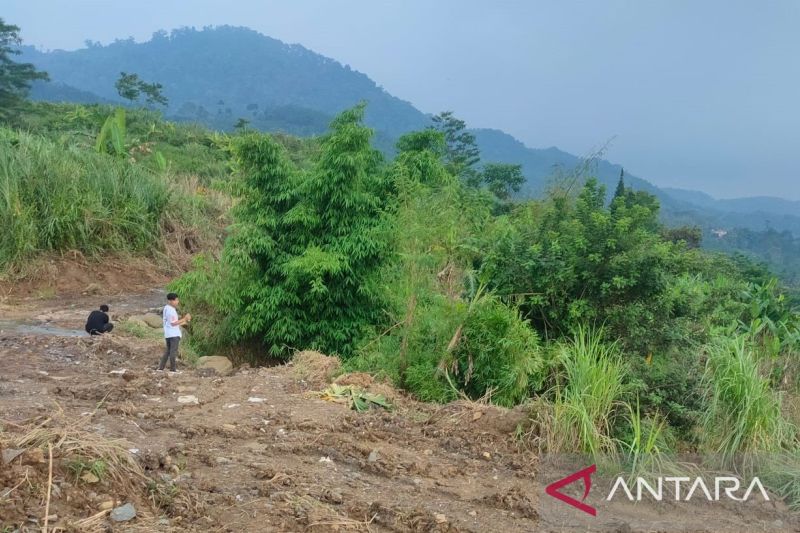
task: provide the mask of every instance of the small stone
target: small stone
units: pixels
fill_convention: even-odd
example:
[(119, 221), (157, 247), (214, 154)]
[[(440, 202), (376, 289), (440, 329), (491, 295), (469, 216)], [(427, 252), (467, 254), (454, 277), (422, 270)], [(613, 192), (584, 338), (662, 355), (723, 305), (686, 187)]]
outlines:
[(447, 523), (448, 521), (446, 515), (440, 513), (436, 513), (434, 516), (436, 523), (440, 524)]
[(125, 505), (115, 508), (111, 511), (110, 516), (111, 520), (118, 522), (124, 522), (132, 520), (136, 517), (136, 511), (133, 505), (127, 502)]
[(91, 472), (84, 472), (82, 476), (81, 477), (82, 480), (86, 483), (92, 484), (97, 483), (100, 481), (98, 477), (94, 474)]
[(372, 450), (369, 455), (367, 459), (368, 462), (373, 463), (377, 461), (379, 457), (379, 454), (377, 450)]
[(183, 404), (188, 404), (197, 405), (199, 404), (199, 400), (196, 396), (192, 395), (186, 395), (184, 396), (179, 396), (177, 399), (178, 403)]
[(231, 424), (223, 424), (222, 427), (224, 430), (229, 431), (234, 431), (238, 428), (235, 425)]
[(473, 510), (468, 513), (468, 514), (473, 517), (475, 517), (477, 516), (477, 512), (474, 510)]
[(4, 464), (8, 464), (12, 461), (19, 456), (24, 453), (25, 449), (15, 449), (9, 448), (2, 450), (2, 460)]
[(485, 451), (483, 454), (482, 454), (485, 459), (489, 460), (491, 459), (491, 455), (490, 453)]
[(249, 397), (248, 400), (249, 403), (263, 403), (267, 400), (266, 399), (258, 397)]
[(227, 464), (231, 463), (231, 460), (227, 458), (223, 457), (218, 457), (217, 456), (216, 461), (218, 464)]
[(98, 508), (100, 511), (104, 511), (112, 509), (116, 503), (112, 500), (107, 500), (102, 502), (101, 502)]

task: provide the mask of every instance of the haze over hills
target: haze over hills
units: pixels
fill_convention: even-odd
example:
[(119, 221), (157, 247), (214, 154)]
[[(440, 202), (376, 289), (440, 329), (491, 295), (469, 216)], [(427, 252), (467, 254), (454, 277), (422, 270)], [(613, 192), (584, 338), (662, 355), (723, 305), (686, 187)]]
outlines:
[[(409, 103), (389, 94), (364, 74), (298, 45), (289, 45), (249, 29), (223, 26), (201, 30), (185, 29), (157, 32), (149, 42), (119, 40), (107, 46), (92, 44), (80, 50), (43, 52), (30, 47), (24, 47), (22, 59), (49, 73), (53, 83), (36, 85), (31, 96), (40, 100), (90, 102), (121, 102), (113, 85), (121, 71), (138, 73), (144, 80), (160, 82), (170, 103), (164, 114), (178, 120), (200, 122), (219, 129), (230, 129), (239, 118), (246, 118), (253, 126), (266, 131), (283, 131), (299, 135), (312, 135), (324, 132), (331, 117), (362, 100), (368, 102), (366, 122), (376, 130), (376, 145), (384, 151), (391, 151), (394, 141), (405, 132), (430, 126), (430, 117)], [(748, 198), (732, 200), (716, 200), (701, 192), (659, 188), (647, 181), (626, 173), (626, 184), (655, 194), (661, 201), (663, 218), (669, 224), (698, 224), (707, 236), (713, 228), (739, 227), (760, 231), (768, 227), (800, 235), (800, 203), (773, 198)], [(521, 163), (527, 180), (522, 192), (527, 195), (540, 195), (556, 173), (568, 174), (584, 159), (555, 148), (538, 149), (527, 147), (512, 136), (498, 130), (474, 129), (484, 162)], [(622, 167), (601, 159), (593, 161), (593, 173), (612, 193)]]

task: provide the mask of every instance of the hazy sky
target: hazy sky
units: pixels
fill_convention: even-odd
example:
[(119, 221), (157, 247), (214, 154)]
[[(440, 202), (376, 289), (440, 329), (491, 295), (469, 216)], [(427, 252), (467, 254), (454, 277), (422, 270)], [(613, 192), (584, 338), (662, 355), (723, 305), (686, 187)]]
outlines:
[(605, 157), (658, 185), (700, 189), (719, 197), (771, 195), (800, 200), (800, 175), (796, 158), (800, 150), (800, 0), (673, 0), (511, 1), (489, 0), (284, 0), (184, 0), (3, 0), (0, 16), (21, 27), (25, 43), (47, 48), (81, 48), (86, 38), (106, 43), (120, 37), (147, 40), (156, 29), (224, 24), (248, 26), (270, 36), (307, 47), (364, 72), (391, 93), (430, 113), (451, 109), (471, 126), (502, 128), (533, 148), (555, 146), (581, 156), (615, 137)]

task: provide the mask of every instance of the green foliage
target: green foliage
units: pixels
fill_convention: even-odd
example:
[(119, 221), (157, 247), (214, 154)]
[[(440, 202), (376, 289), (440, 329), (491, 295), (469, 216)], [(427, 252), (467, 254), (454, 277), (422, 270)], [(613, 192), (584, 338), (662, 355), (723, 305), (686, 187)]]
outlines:
[[(322, 141), (319, 158), (311, 171), (301, 173), (287, 161), (284, 150), (270, 137), (251, 133), (239, 138), (234, 145), (241, 176), (234, 189), (239, 201), (233, 212), (235, 224), (226, 244), (220, 264), (188, 275), (176, 284), (184, 295), (187, 307), (204, 306), (225, 323), (227, 342), (241, 343), (256, 341), (262, 343), (272, 357), (288, 357), (293, 349), (315, 349), (348, 357), (367, 327), (382, 322), (382, 302), (378, 274), (387, 252), (387, 225), (378, 193), (381, 189), (380, 156), (369, 145), (371, 131), (361, 124), (364, 107), (360, 106), (341, 114), (331, 125), (332, 132)], [(200, 344), (213, 345), (215, 332), (200, 333)], [(216, 288), (210, 291), (206, 284), (210, 279)], [(220, 324), (208, 325), (216, 330)]]
[(108, 470), (108, 466), (106, 462), (100, 459), (94, 460), (80, 456), (72, 459), (66, 464), (67, 468), (73, 475), (76, 481), (80, 480), (81, 476), (88, 472), (98, 478), (98, 480), (102, 480), (105, 476)]
[(48, 80), (47, 73), (39, 71), (30, 63), (20, 63), (13, 61), (11, 57), (20, 53), (16, 47), (22, 43), (19, 34), (20, 28), (6, 23), (0, 17), (0, 120), (7, 120), (16, 114), (23, 105), (32, 82), (36, 80)]
[(483, 166), (482, 180), (487, 186), (489, 190), (501, 201), (510, 201), (512, 194), (519, 192), (521, 187), (525, 183), (525, 178), (522, 172), (521, 165), (501, 163), (490, 163)]
[(523, 313), (545, 337), (556, 337), (583, 323), (605, 323), (610, 338), (621, 338), (628, 349), (645, 355), (664, 342), (670, 309), (663, 297), (679, 248), (662, 240), (655, 230), (657, 205), (653, 205), (649, 198), (630, 197), (631, 204), (620, 201), (606, 209), (604, 189), (593, 180), (589, 180), (575, 201), (559, 196), (546, 203), (533, 202), (519, 207), (509, 217), (500, 217), (485, 237), (483, 271), (498, 294), (518, 303)]
[(759, 368), (759, 358), (746, 336), (740, 336), (730, 338), (716, 338), (708, 347), (708, 357), (704, 379), (707, 392), (706, 407), (702, 422), (703, 432), (703, 444), (708, 450), (718, 454), (726, 465), (736, 464), (739, 454), (763, 452), (777, 452), (796, 446), (797, 429), (783, 418), (780, 397), (769, 385), (769, 381), (761, 376)]

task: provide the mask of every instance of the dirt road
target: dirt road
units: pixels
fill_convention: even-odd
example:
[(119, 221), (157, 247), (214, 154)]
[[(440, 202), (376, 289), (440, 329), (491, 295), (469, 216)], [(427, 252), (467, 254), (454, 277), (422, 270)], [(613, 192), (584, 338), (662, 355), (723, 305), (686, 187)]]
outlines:
[[(221, 377), (188, 369), (176, 377), (151, 371), (162, 349), (162, 340), (118, 334), (95, 340), (79, 333), (86, 313), (97, 304), (92, 297), (71, 299), (31, 300), (0, 307), (0, 446), (7, 461), (0, 464), (0, 531), (42, 531), (46, 514), (49, 528), (78, 531), (533, 531), (590, 530), (581, 520), (566, 528), (542, 509), (537, 456), (519, 445), (512, 435), (525, 418), (523, 410), (510, 411), (467, 402), (439, 406), (415, 402), (363, 375), (349, 376), (350, 382), (388, 395), (396, 408), (357, 413), (344, 404), (323, 400), (317, 392), (327, 384), (304, 380), (293, 366), (237, 370), (232, 376)], [(780, 519), (782, 531), (798, 531), (795, 516), (773, 508), (725, 518), (724, 527), (682, 527), (674, 516), (658, 517), (665, 525), (662, 530), (735, 531), (742, 520), (742, 531), (765, 530), (758, 525)], [(162, 293), (150, 292), (113, 298), (111, 311), (123, 315), (140, 313), (161, 303)], [(638, 531), (636, 523), (598, 517), (592, 524), (592, 531)], [(114, 522), (109, 514), (127, 502), (137, 511), (133, 520)], [(720, 514), (712, 508), (708, 517)]]

